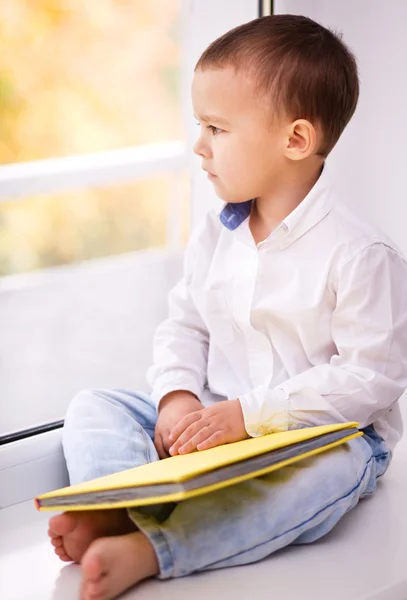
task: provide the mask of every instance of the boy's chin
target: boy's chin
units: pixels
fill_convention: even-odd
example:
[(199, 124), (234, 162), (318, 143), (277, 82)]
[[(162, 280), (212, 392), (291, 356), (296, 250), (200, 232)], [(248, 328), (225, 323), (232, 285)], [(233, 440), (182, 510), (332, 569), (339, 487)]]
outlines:
[(219, 186), (214, 185), (214, 190), (217, 196), (223, 201), (227, 203), (232, 203), (234, 204), (239, 203), (243, 203), (253, 198), (250, 197), (246, 197), (241, 194), (234, 193), (230, 191), (223, 189)]

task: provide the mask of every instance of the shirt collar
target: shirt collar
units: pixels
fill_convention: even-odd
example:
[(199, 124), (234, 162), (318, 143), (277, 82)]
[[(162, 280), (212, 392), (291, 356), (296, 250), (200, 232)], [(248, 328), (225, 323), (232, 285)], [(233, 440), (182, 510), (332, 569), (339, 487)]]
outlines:
[[(290, 241), (297, 239), (325, 217), (332, 208), (334, 204), (330, 191), (330, 180), (326, 165), (325, 165), (319, 179), (304, 199), (283, 221), (280, 225), (284, 225), (284, 230), (290, 237)], [(228, 229), (232, 231), (238, 228), (250, 215), (252, 199), (241, 203), (228, 203), (223, 209), (220, 214), (220, 219), (223, 225)]]
[(249, 200), (241, 203), (228, 203), (223, 209), (220, 214), (220, 219), (223, 225), (228, 229), (232, 231), (238, 228), (241, 224), (244, 221), (250, 216), (252, 200)]

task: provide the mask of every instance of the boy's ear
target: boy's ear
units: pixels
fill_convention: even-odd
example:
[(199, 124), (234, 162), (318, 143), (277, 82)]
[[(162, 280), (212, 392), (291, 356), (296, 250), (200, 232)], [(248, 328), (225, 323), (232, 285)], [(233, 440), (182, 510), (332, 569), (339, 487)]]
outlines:
[(286, 148), (285, 149), (285, 153), (286, 157), (292, 160), (301, 160), (306, 158), (313, 154), (315, 150), (317, 141), (317, 134), (315, 128), (308, 120), (302, 119), (298, 119), (289, 125)]

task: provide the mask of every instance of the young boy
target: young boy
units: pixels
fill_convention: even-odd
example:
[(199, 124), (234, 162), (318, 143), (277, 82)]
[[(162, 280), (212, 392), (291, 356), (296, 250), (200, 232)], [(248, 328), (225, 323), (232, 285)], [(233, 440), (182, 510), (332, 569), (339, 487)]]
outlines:
[(407, 386), (407, 264), (397, 249), (378, 230), (355, 218), (337, 199), (323, 164), (355, 110), (358, 97), (358, 80), (355, 59), (339, 38), (309, 18), (281, 15), (258, 19), (234, 29), (211, 44), (196, 65), (192, 92), (194, 109), (200, 130), (194, 149), (225, 207), (208, 217), (187, 248), (184, 278), (171, 293), (169, 318), (157, 329), (154, 364), (149, 373), (152, 397), (120, 390), (83, 392), (73, 400), (66, 418), (63, 443), (72, 484), (180, 453), (186, 453), (263, 434), (335, 422), (358, 421), (365, 435), (331, 451), (268, 475), (171, 506), (164, 505), (142, 510), (67, 513), (51, 518), (49, 534), (59, 557), (82, 563), (82, 600), (108, 600), (147, 577), (169, 578), (256, 561), (291, 543), (308, 544), (326, 534), (360, 499), (375, 492), (377, 478), (384, 474), (402, 430), (398, 399)]

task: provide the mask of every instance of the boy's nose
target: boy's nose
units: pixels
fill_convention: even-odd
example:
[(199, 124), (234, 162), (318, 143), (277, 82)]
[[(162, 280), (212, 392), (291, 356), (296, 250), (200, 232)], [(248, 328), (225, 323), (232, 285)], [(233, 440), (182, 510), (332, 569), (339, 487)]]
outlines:
[(201, 137), (199, 137), (197, 141), (195, 143), (193, 147), (193, 152), (199, 156), (207, 158), (211, 158), (211, 152), (209, 147), (205, 144), (204, 143)]

